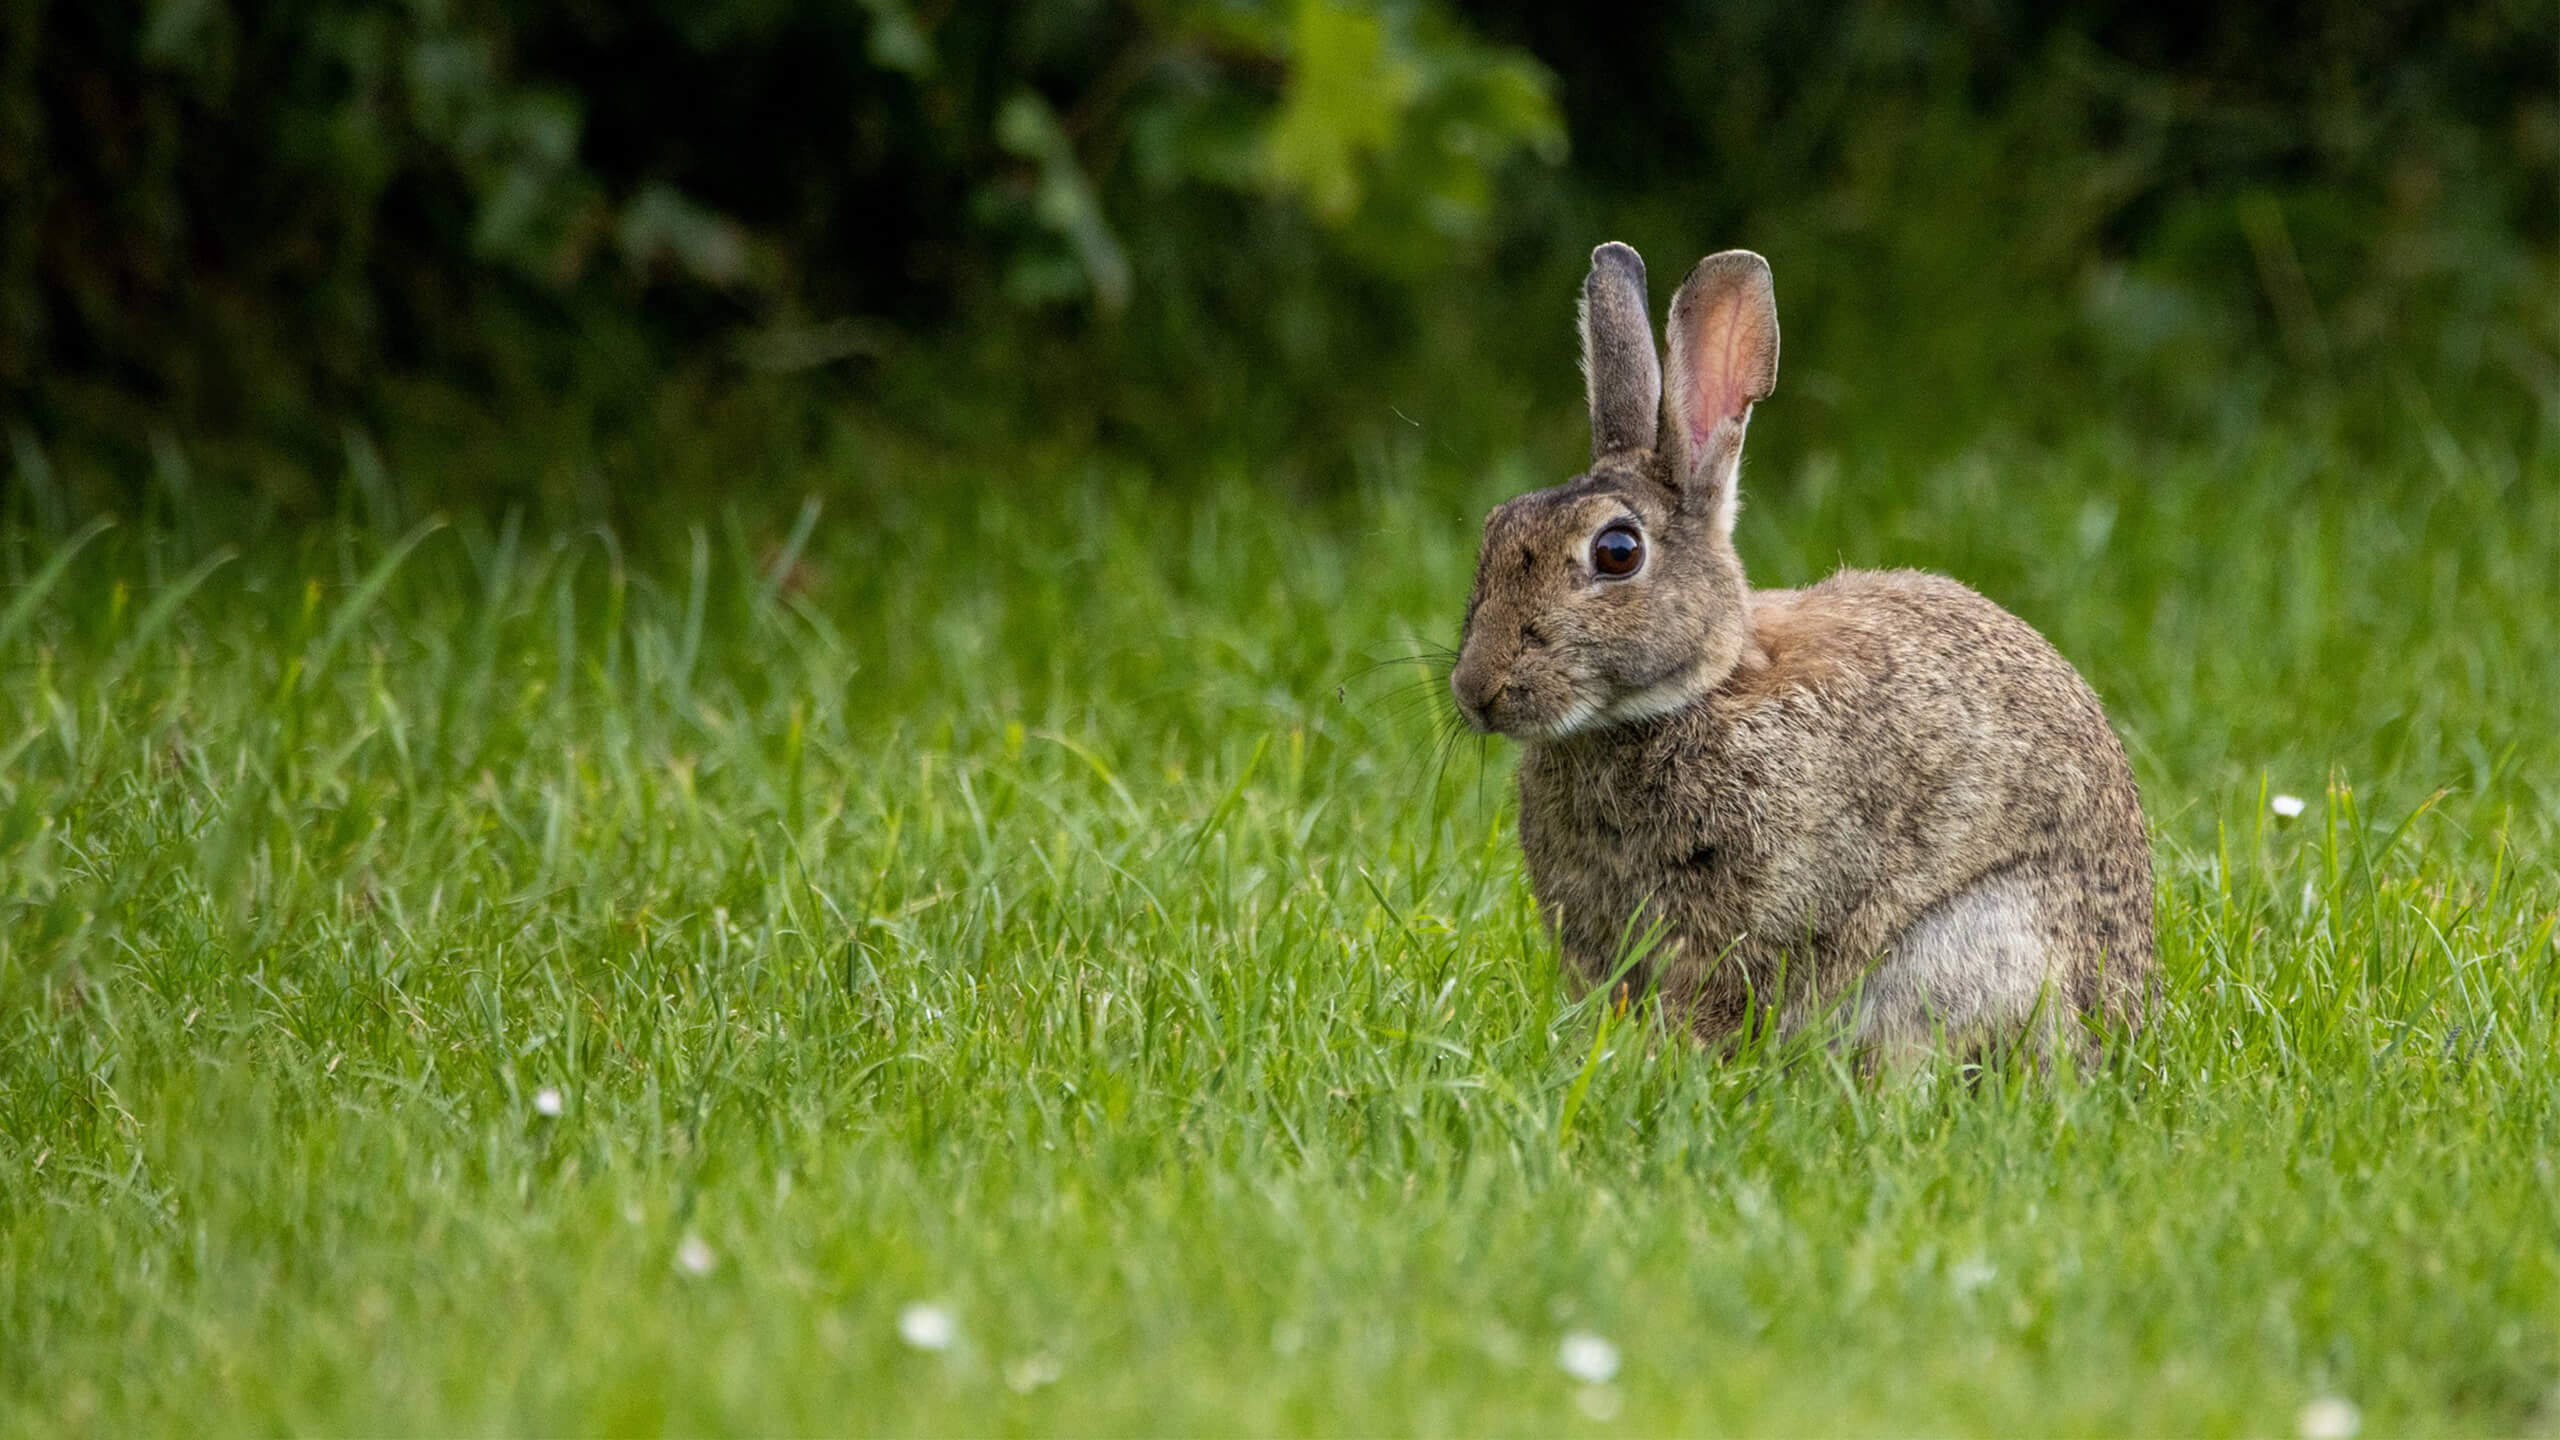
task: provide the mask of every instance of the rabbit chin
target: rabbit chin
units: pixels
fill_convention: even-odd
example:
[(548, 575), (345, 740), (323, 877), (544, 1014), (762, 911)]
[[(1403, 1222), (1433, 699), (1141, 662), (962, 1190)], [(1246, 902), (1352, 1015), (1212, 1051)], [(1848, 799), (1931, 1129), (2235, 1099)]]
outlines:
[(1498, 727), (1513, 738), (1525, 742), (1556, 742), (1599, 727), (1608, 717), (1604, 707), (1590, 698), (1577, 697), (1554, 717), (1535, 724), (1516, 722)]
[(1553, 718), (1534, 725), (1520, 724), (1502, 727), (1516, 739), (1534, 742), (1554, 742), (1590, 732), (1670, 714), (1690, 706), (1709, 688), (1707, 666), (1700, 665), (1645, 688), (1604, 702), (1580, 695)]
[(1630, 723), (1669, 714), (1688, 707), (1710, 688), (1710, 667), (1702, 662), (1640, 690), (1622, 695), (1611, 701), (1600, 713), (1606, 720), (1616, 723)]

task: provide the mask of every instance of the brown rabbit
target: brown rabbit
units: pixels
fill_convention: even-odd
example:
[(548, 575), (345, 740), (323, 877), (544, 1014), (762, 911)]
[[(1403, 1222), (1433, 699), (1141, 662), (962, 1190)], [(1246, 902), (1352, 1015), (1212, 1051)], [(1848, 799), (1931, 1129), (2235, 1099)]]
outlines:
[(2123, 751), (2091, 689), (2036, 630), (1958, 582), (1920, 572), (1844, 570), (1805, 590), (1751, 590), (1733, 544), (1739, 464), (1751, 406), (1773, 392), (1780, 341), (1770, 269), (1758, 254), (1731, 250), (1702, 260), (1671, 301), (1667, 379), (1650, 334), (1644, 266), (1634, 250), (1613, 242), (1595, 250), (1581, 315), (1595, 458), (1586, 475), (1503, 504), (1489, 515), (1451, 692), (1472, 726), (1521, 740), (1519, 833), (1534, 893), (1572, 968), (1596, 984), (1624, 968), (1709, 1039), (1731, 1037), (1758, 1013), (1791, 1027), (1831, 1014), (1870, 1057), (1912, 1056), (1942, 1041), (1969, 1048), (2018, 1037), (2049, 1054), (2069, 1012), (2127, 1030), (2140, 1023), (2154, 989), (2151, 862), (2135, 785)]

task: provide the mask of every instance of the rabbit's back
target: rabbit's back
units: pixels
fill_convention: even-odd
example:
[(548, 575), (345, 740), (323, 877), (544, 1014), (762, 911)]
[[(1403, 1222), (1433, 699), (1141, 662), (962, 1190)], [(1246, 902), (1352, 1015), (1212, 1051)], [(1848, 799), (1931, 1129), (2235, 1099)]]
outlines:
[[(2015, 999), (2020, 954), (2043, 957), (2028, 983), (2054, 1004), (2132, 1019), (2149, 984), (2151, 957), (2150, 856), (2129, 766), (2093, 692), (2033, 628), (1970, 589), (1934, 574), (1850, 570), (1803, 590), (1752, 593), (1752, 632), (1739, 667), (1703, 700), (1669, 716), (1527, 747), (1520, 774), (1522, 843), (1534, 888), (1573, 964), (1592, 980), (1606, 978), (1650, 929), (1659, 933), (1642, 969), (1704, 1034), (1729, 1032), (1757, 999), (1797, 1006), (1856, 982), (1949, 1017)], [(2013, 936), (1987, 936), (1983, 916), (2026, 929)], [(1903, 944), (1934, 946), (1895, 970)]]

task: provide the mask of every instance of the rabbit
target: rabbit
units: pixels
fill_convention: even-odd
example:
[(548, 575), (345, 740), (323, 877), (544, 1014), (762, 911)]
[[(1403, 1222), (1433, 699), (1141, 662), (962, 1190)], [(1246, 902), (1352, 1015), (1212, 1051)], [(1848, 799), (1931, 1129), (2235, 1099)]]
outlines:
[(1518, 835), (1534, 897), (1570, 968), (1590, 985), (1618, 978), (1728, 1049), (1772, 1018), (1784, 1034), (1821, 1019), (1869, 1065), (2024, 1042), (2034, 1055), (2100, 1056), (2107, 1036), (2136, 1032), (2155, 1000), (2152, 866), (2142, 809), (2126, 755), (2091, 688), (2038, 631), (1969, 588), (1933, 573), (1845, 569), (1803, 590), (1753, 590), (1733, 544), (1743, 440), (1753, 404), (1773, 394), (1780, 345), (1772, 273), (1761, 255), (1735, 249), (1703, 258), (1671, 300), (1665, 362), (1651, 337), (1644, 265), (1635, 250), (1614, 241), (1595, 250), (1579, 314), (1594, 454), (1588, 472), (1490, 512), (1449, 689), (1469, 726), (1518, 740)]

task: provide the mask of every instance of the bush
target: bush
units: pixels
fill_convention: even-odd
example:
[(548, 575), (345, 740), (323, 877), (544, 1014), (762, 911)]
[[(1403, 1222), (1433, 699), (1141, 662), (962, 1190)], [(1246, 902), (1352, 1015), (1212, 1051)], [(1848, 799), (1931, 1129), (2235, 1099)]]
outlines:
[(2148, 425), (2245, 424), (2272, 398), (2330, 404), (2373, 381), (2541, 424), (2560, 411), (2560, 109), (2528, 6), (2254, 9), (2178, 18), (2131, 4), (1983, 5), (1936, 17), (1878, 4), (1683, 3), (1601, 25), (1549, 6), (1425, 1), (914, 6), (907, 0), (662, 0), (612, 7), (371, 0), (19, 6), (0, 78), (0, 376), (17, 454), (61, 453), (107, 499), (183, 445), (207, 484), (318, 504), (374, 433), (393, 454), (461, 446), (493, 495), (677, 482), (646, 462), (653, 431), (738, 425), (749, 447), (805, 445), (803, 416), (846, 406), (938, 444), (1098, 446), (1182, 479), (1239, 456), (1326, 484), (1409, 422), (1435, 447), (1569, 449), (1565, 310), (1590, 243), (1622, 235), (1654, 257), (1659, 290), (1701, 249), (1747, 242), (1779, 261), (1798, 444), (1838, 444), (1847, 421), (1918, 444), (1951, 443), (1983, 425), (2063, 426), (2099, 403)]

